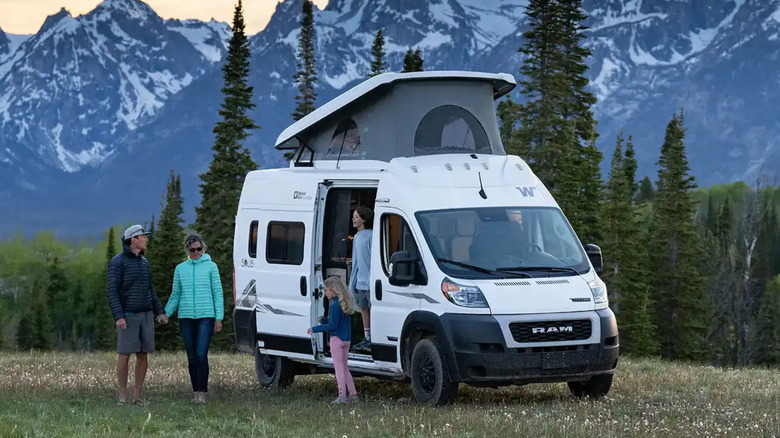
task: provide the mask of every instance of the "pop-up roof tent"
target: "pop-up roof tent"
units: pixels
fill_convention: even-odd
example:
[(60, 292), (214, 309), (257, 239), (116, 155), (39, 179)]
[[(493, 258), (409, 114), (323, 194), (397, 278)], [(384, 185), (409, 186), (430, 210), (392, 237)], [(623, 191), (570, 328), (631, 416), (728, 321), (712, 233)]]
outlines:
[(296, 150), (291, 166), (311, 166), (316, 161), (374, 160), (387, 162), (396, 157), (409, 157), (451, 153), (506, 154), (500, 140), (495, 112), (494, 101), (512, 90), (516, 84), (512, 75), (454, 71), (429, 71), (410, 73), (386, 73), (370, 78), (327, 103), (285, 129), (277, 139), (276, 150)]

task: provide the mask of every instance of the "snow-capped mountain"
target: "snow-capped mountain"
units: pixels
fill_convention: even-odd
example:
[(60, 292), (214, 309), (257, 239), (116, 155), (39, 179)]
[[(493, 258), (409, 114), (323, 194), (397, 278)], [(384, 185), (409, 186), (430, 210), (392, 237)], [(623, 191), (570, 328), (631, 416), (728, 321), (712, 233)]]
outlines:
[(146, 4), (137, 0), (106, 0), (89, 13), (74, 19), (65, 8), (47, 19), (37, 34), (27, 39), (0, 64), (0, 164), (24, 186), (39, 187), (40, 175), (31, 169), (71, 173), (79, 171), (86, 166), (99, 166), (105, 158), (116, 152), (114, 145), (119, 138), (154, 117), (170, 96), (180, 91), (220, 61), (231, 31), (225, 23), (164, 21)]
[(15, 53), (17, 48), (26, 40), (29, 39), (30, 35), (23, 35), (9, 34), (0, 29), (0, 64), (1, 64)]
[[(54, 221), (34, 215), (44, 198), (57, 210), (79, 211), (71, 219), (93, 231), (113, 223), (150, 217), (158, 208), (169, 169), (181, 173), (187, 207), (197, 204), (198, 177), (211, 162), (212, 126), (217, 119), (222, 81), (220, 61), (230, 31), (223, 23), (162, 20), (139, 0), (107, 0), (91, 13), (77, 18), (58, 13), (0, 66), (0, 206), (11, 205), (16, 216), (0, 224), (0, 230), (22, 223), (44, 228)], [(701, 186), (748, 178), (762, 165), (765, 173), (780, 172), (780, 129), (775, 102), (780, 98), (780, 0), (585, 0), (584, 8), (589, 17), (586, 44), (593, 49), (588, 75), (599, 102), (595, 108), (602, 149), (608, 162), (618, 130), (633, 135), (642, 174), (653, 175), (666, 124), (673, 114), (684, 108), (688, 132), (686, 140), (692, 170)], [(315, 10), (318, 105), (365, 79), (369, 69), (371, 43), (377, 30), (383, 29), (391, 70), (400, 70), (404, 53), (411, 46), (421, 49), (426, 69), (458, 69), (514, 73), (518, 80), (527, 0), (331, 0), (324, 10)], [(266, 29), (253, 37), (250, 84), (255, 87), (255, 120), (261, 127), (246, 142), (261, 167), (273, 167), (285, 164), (272, 144), (279, 132), (291, 123), (301, 0), (281, 1)], [(2, 188), (7, 168), (16, 171), (11, 190)], [(0, 33), (0, 60), (4, 40)], [(54, 185), (40, 179), (46, 174)]]

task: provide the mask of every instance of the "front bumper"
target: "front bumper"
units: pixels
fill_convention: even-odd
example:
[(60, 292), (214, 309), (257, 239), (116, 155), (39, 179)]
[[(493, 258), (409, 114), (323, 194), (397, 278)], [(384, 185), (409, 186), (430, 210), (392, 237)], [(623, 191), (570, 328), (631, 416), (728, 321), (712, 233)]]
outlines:
[(613, 373), (617, 366), (619, 349), (617, 323), (611, 309), (596, 310), (598, 337), (582, 343), (566, 342), (543, 346), (508, 347), (500, 322), (492, 315), (477, 315), (445, 314), (440, 317), (447, 335), (450, 352), (447, 356), (451, 380), (461, 382), (491, 384), (517, 384), (541, 382), (554, 382), (584, 380), (594, 375)]

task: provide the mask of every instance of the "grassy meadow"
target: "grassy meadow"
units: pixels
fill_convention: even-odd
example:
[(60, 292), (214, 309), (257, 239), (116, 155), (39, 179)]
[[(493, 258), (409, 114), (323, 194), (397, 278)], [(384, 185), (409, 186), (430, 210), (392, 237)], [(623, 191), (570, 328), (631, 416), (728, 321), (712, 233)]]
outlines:
[(192, 405), (185, 354), (158, 353), (150, 356), (150, 370), (145, 387), (145, 396), (151, 403), (146, 406), (116, 406), (114, 354), (34, 353), (1, 353), (0, 358), (0, 437), (118, 436), (125, 437), (157, 436), (178, 437), (464, 437), (472, 436), (517, 437), (771, 437), (780, 437), (780, 371), (776, 369), (729, 370), (652, 360), (622, 359), (612, 391), (603, 401), (578, 401), (571, 396), (565, 383), (494, 389), (480, 389), (462, 385), (455, 405), (438, 408), (417, 405), (407, 384), (364, 378), (355, 379), (361, 402), (335, 406), (328, 404), (336, 395), (335, 379), (328, 375), (297, 377), (293, 387), (278, 391), (261, 390), (255, 382), (253, 358), (244, 354), (212, 354), (209, 399), (207, 405)]

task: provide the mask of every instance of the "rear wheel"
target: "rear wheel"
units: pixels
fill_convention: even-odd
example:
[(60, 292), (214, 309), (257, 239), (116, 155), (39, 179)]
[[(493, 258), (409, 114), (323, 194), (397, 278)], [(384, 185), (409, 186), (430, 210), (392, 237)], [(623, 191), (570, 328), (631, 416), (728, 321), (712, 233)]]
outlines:
[(293, 383), (295, 375), (293, 369), (293, 364), (285, 358), (277, 356), (271, 356), (260, 353), (259, 348), (255, 348), (255, 357), (256, 373), (259, 384), (267, 388), (281, 388), (289, 386)]
[(411, 383), (414, 395), (419, 402), (437, 406), (452, 403), (457, 393), (459, 383), (450, 381), (447, 365), (440, 344), (434, 339), (428, 338), (422, 340), (415, 345), (411, 360)]
[(590, 380), (573, 382), (568, 382), (569, 390), (578, 398), (586, 398), (599, 399), (604, 397), (608, 393), (611, 388), (613, 380), (613, 374), (603, 374), (601, 375), (594, 376), (589, 379)]

